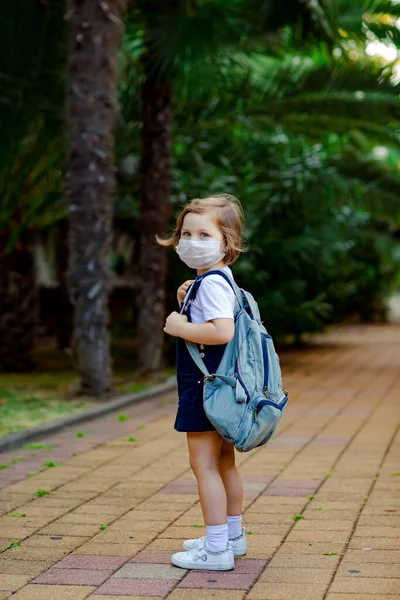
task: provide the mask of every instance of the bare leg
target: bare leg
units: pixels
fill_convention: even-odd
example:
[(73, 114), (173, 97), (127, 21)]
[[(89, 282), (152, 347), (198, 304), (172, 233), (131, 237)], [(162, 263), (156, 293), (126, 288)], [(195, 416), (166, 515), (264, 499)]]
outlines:
[(234, 446), (225, 440), (223, 440), (220, 454), (219, 467), (219, 471), (226, 491), (227, 501), (227, 515), (232, 516), (241, 516), (243, 509), (243, 485), (241, 477), (235, 462)]
[(206, 526), (212, 526), (221, 525), (227, 523), (227, 498), (224, 484), (219, 471), (219, 463), (221, 450), (223, 439), (216, 430), (206, 432), (187, 432), (187, 438), (190, 461), (190, 465), (197, 479), (200, 501), (204, 519)]

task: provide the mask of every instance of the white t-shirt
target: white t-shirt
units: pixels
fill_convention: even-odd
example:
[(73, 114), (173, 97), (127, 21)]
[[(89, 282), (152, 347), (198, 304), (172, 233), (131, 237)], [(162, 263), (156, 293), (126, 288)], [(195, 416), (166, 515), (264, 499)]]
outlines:
[[(229, 318), (234, 319), (235, 294), (231, 286), (218, 274), (206, 276), (201, 283), (197, 292), (195, 300), (191, 303), (191, 318), (192, 322), (197, 324), (220, 318)], [(221, 271), (225, 271), (228, 276), (233, 277), (231, 269), (226, 265)]]

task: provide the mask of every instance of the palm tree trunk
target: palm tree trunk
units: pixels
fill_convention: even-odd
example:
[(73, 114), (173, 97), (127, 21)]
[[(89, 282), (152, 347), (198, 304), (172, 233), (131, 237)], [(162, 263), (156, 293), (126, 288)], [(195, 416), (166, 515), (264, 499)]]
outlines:
[(69, 249), (68, 244), (68, 220), (63, 218), (58, 225), (57, 230), (56, 261), (59, 289), (58, 301), (56, 309), (56, 336), (58, 349), (63, 350), (71, 346), (73, 330), (73, 308), (69, 298), (69, 291), (67, 278)]
[(32, 248), (20, 238), (15, 248), (9, 252), (4, 251), (8, 237), (0, 240), (0, 372), (25, 372), (33, 369), (35, 365), (32, 359), (31, 354), (34, 345), (35, 331), (38, 321), (38, 293), (35, 278)]
[(69, 22), (69, 74), (70, 78), (67, 107), (68, 111), (69, 141), (67, 187), (70, 220), (69, 235), (69, 275), (70, 297), (74, 307), (74, 333), (77, 350), (81, 393), (98, 396), (108, 395), (112, 389), (108, 327), (108, 298), (110, 286), (111, 272), (108, 258), (111, 250), (113, 197), (115, 186), (113, 152), (113, 128), (118, 109), (116, 88), (117, 74), (117, 52), (123, 29), (121, 16), (126, 0), (68, 0), (66, 17)]
[(158, 80), (151, 69), (151, 56), (144, 56), (145, 80), (142, 91), (141, 163), (140, 220), (139, 226), (140, 236), (140, 256), (139, 260), (140, 284), (140, 292), (138, 300), (138, 333), (139, 365), (142, 372), (156, 371), (160, 366), (163, 342), (163, 326), (165, 319), (165, 282), (167, 266), (166, 249), (158, 245), (155, 239), (156, 234), (165, 234), (169, 223), (170, 205), (170, 177), (172, 109), (171, 86)]

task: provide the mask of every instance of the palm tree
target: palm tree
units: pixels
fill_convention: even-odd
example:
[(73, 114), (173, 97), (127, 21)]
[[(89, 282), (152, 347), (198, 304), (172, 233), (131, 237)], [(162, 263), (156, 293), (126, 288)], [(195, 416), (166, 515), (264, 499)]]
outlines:
[(137, 27), (144, 31), (141, 60), (143, 76), (141, 103), (140, 218), (139, 222), (140, 240), (139, 262), (140, 292), (138, 300), (138, 331), (139, 363), (142, 372), (156, 371), (161, 364), (163, 336), (162, 328), (165, 317), (165, 285), (167, 266), (166, 250), (156, 245), (155, 236), (167, 233), (171, 211), (170, 194), (173, 109), (173, 94), (178, 90), (189, 96), (193, 86), (204, 86), (210, 90), (213, 84), (219, 86), (223, 67), (236, 46), (242, 44), (243, 34), (251, 30), (260, 34), (267, 28), (273, 29), (283, 21), (296, 20), (300, 14), (308, 14), (297, 0), (291, 0), (289, 10), (277, 17), (273, 14), (279, 3), (275, 0), (267, 0), (261, 4), (256, 2), (237, 2), (214, 0), (199, 2), (195, 0), (169, 0), (161, 4), (155, 0), (137, 0), (132, 6), (127, 21), (133, 20)]
[(112, 234), (112, 210), (114, 189), (113, 128), (117, 113), (117, 53), (123, 30), (122, 14), (125, 4), (124, 0), (68, 0), (66, 17), (69, 25), (69, 86), (67, 103), (69, 135), (67, 194), (70, 220), (69, 235), (69, 275), (70, 297), (75, 309), (74, 318), (74, 332), (77, 348), (81, 393), (98, 396), (108, 395), (112, 388), (108, 329), (108, 296), (110, 287), (111, 271), (109, 262)]
[[(2, 130), (0, 140), (0, 371), (26, 371), (34, 366), (32, 355), (39, 309), (32, 251), (33, 231), (57, 220), (64, 211), (61, 203), (62, 191), (62, 157), (63, 153), (62, 122), (64, 48), (63, 1), (57, 0), (41, 3), (29, 0), (22, 3), (2, 3), (0, 10), (0, 23), (3, 27), (0, 39), (0, 80), (3, 84), (0, 119)], [(27, 53), (20, 50), (27, 46), (31, 50)]]
[(165, 230), (171, 212), (169, 199), (170, 195), (171, 134), (172, 118), (172, 83), (164, 80), (155, 74), (150, 51), (143, 55), (144, 79), (142, 90), (141, 145), (142, 149), (140, 171), (139, 270), (141, 286), (137, 305), (139, 309), (138, 322), (138, 342), (141, 372), (149, 372), (156, 371), (160, 364), (162, 356), (162, 324), (165, 317), (165, 282), (167, 267), (167, 257), (165, 249), (155, 243), (155, 236)]

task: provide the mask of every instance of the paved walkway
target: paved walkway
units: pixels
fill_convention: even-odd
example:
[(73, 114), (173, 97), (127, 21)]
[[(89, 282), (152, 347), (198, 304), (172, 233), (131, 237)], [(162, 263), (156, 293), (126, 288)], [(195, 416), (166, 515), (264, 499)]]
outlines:
[[(318, 338), (312, 350), (282, 355), (285, 385), (290, 391), (290, 401), (279, 431), (267, 446), (238, 456), (245, 487), (245, 524), (248, 535), (248, 555), (235, 561), (234, 571), (224, 573), (185, 571), (169, 564), (171, 553), (179, 550), (184, 538), (205, 535), (195, 481), (189, 468), (185, 435), (173, 431), (176, 398), (172, 395), (125, 409), (126, 420), (119, 420), (117, 414), (60, 434), (43, 441), (53, 448), (31, 449), (0, 455), (0, 463), (10, 464), (15, 458), (23, 459), (0, 471), (3, 486), (0, 496), (0, 578), (0, 600), (11, 597), (16, 600), (150, 600), (293, 600), (393, 600), (400, 597), (400, 434), (400, 326), (352, 326)], [(27, 473), (42, 468), (46, 470), (28, 478)], [(50, 460), (61, 465), (44, 467)]]

